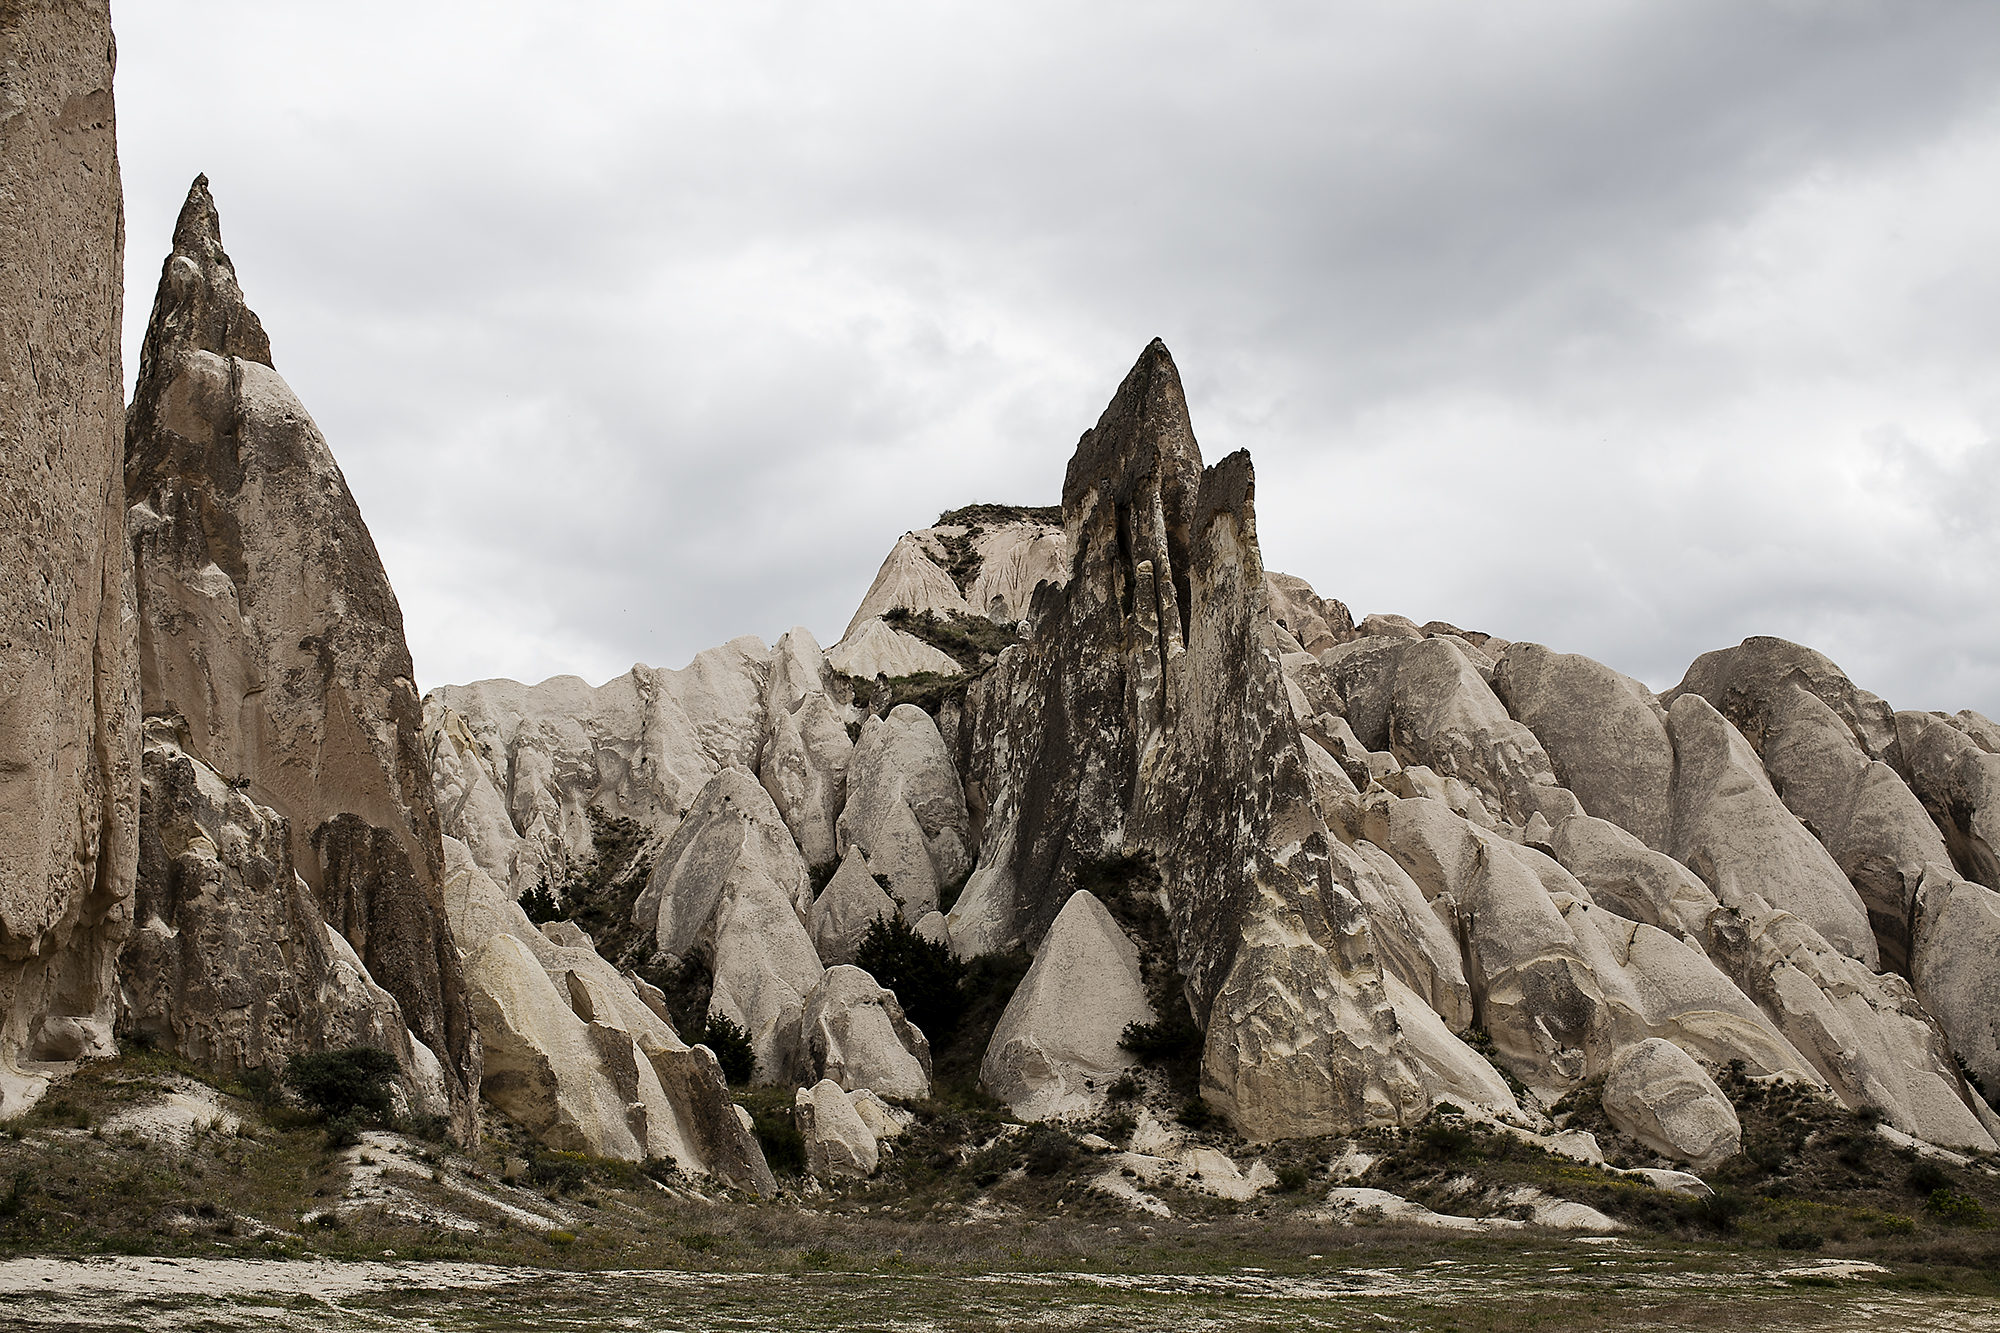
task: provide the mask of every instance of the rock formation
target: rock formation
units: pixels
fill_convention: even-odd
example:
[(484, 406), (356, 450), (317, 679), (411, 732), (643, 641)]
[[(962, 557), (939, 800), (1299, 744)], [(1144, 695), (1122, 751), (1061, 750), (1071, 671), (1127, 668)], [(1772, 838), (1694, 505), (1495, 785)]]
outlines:
[(137, 386), (126, 424), (125, 483), (136, 585), (142, 706), (145, 716), (172, 719), (186, 751), (283, 819), (293, 864), (328, 923), (349, 940), (375, 981), (396, 998), (414, 1037), (439, 1055), (461, 1135), (477, 1132), (471, 1109), (479, 1078), (478, 1045), (440, 890), (443, 858), (418, 700), (398, 606), (365, 525), (322, 436), (272, 364), (269, 340), (239, 288), (205, 178), (197, 178), (177, 223), (146, 336)]
[(908, 1022), (894, 994), (878, 985), (865, 970), (847, 965), (830, 966), (804, 1001), (802, 1021), (805, 1048), (811, 1071), (850, 1092), (866, 1090), (881, 1096), (918, 1100), (929, 1095), (932, 1064), (929, 1044), (923, 1032)]
[(138, 737), (124, 540), (123, 423), (121, 345), (123, 218), (112, 103), (113, 46), (107, 5), (100, 0), (0, 5), (0, 300), (0, 580), (8, 590), (0, 600), (0, 822), (8, 841), (0, 863), (0, 1119), (26, 1110), (64, 1062), (110, 1053), (117, 955), (127, 928), (136, 857)]
[(1602, 1099), (1605, 1111), (1623, 1132), (1670, 1158), (1687, 1162), (1699, 1170), (1710, 1170), (1741, 1150), (1741, 1126), (1734, 1109), (1707, 1073), (1676, 1044), (1655, 1038), (1628, 1048), (1610, 1069)]

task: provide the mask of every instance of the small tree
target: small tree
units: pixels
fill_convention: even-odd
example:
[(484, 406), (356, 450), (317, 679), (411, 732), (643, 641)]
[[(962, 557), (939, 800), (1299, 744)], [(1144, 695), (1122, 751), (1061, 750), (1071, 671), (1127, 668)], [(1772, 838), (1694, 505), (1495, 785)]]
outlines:
[(297, 1055), (287, 1063), (283, 1079), (306, 1106), (328, 1120), (367, 1117), (378, 1120), (387, 1118), (393, 1110), (392, 1081), (401, 1070), (395, 1058), (387, 1051), (367, 1046), (356, 1046), (339, 1050)]
[(749, 1033), (725, 1015), (712, 1013), (707, 1017), (704, 1031), (697, 1043), (707, 1046), (715, 1055), (727, 1082), (732, 1085), (749, 1084), (755, 1072), (755, 1056)]
[(964, 966), (946, 945), (923, 938), (898, 914), (889, 914), (872, 921), (855, 955), (855, 965), (870, 973), (878, 984), (894, 992), (907, 1018), (918, 1026), (935, 1049), (948, 1044), (965, 1012), (968, 1003), (959, 983)]

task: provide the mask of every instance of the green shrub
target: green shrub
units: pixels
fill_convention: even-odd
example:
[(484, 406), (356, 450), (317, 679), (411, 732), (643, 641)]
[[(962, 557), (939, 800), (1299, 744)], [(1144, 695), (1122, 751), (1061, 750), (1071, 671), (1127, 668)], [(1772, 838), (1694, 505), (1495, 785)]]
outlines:
[(1987, 1224), (1986, 1212), (1979, 1201), (1972, 1196), (1942, 1187), (1931, 1194), (1925, 1205), (1927, 1210), (1948, 1224), (1982, 1228)]
[(326, 1119), (371, 1117), (380, 1121), (392, 1112), (392, 1081), (400, 1071), (394, 1056), (376, 1047), (356, 1046), (333, 1051), (295, 1055), (286, 1065), (283, 1080), (307, 1107)]
[(1052, 1176), (1072, 1165), (1078, 1157), (1077, 1145), (1070, 1135), (1048, 1124), (1035, 1124), (1022, 1137), (1021, 1157), (1023, 1166), (1031, 1176)]
[(1129, 1070), (1121, 1075), (1107, 1087), (1107, 1100), (1113, 1104), (1135, 1101), (1143, 1094), (1143, 1086)]
[(708, 1047), (715, 1055), (727, 1082), (732, 1085), (747, 1085), (755, 1074), (755, 1054), (749, 1034), (725, 1015), (710, 1013), (698, 1042)]
[(1225, 1123), (1224, 1117), (1202, 1097), (1196, 1096), (1184, 1101), (1178, 1112), (1178, 1118), (1181, 1124), (1191, 1129), (1200, 1130), (1221, 1126)]
[(1907, 1184), (1917, 1194), (1928, 1197), (1939, 1191), (1948, 1189), (1952, 1177), (1935, 1161), (1920, 1158), (1912, 1164), (1906, 1177)]
[(562, 919), (563, 913), (551, 888), (548, 877), (544, 873), (538, 884), (523, 891), (517, 902), (531, 922), (537, 925)]
[(805, 1171), (807, 1163), (804, 1139), (790, 1110), (775, 1107), (754, 1107), (752, 1111), (754, 1133), (772, 1172), (777, 1175), (799, 1175)]
[(1794, 1250), (1818, 1250), (1824, 1243), (1824, 1237), (1808, 1228), (1796, 1227), (1780, 1233), (1775, 1237), (1775, 1243), (1778, 1248)]
[(1298, 1192), (1306, 1188), (1312, 1178), (1313, 1172), (1309, 1166), (1301, 1164), (1291, 1164), (1277, 1168), (1276, 1175), (1279, 1189), (1284, 1192)]
[(872, 921), (856, 953), (855, 965), (869, 972), (879, 984), (893, 992), (908, 1019), (917, 1025), (934, 1048), (949, 1044), (968, 1008), (968, 999), (960, 984), (966, 969), (946, 945), (922, 938), (897, 912)]

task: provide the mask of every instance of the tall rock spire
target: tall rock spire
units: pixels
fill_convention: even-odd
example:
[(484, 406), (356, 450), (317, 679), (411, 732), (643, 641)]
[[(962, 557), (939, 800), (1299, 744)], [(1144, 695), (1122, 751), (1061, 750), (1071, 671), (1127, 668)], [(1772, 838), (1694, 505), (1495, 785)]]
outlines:
[(254, 801), (285, 817), (292, 859), (327, 921), (350, 941), (374, 977), (401, 1005), (411, 1031), (440, 1057), (461, 1130), (472, 1132), (479, 1060), (459, 964), (439, 892), (444, 859), (432, 788), (421, 745), (421, 710), (398, 603), (353, 497), (318, 428), (274, 368), (262, 324), (243, 300), (205, 177), (196, 179), (182, 210), (156, 298), (128, 423), (125, 466), (137, 586), (142, 703), (146, 717), (172, 719), (189, 755), (237, 781)]
[(137, 747), (129, 625), (124, 618), (121, 318), (123, 224), (112, 98), (114, 54), (105, 0), (0, 5), (0, 315), (0, 611), (0, 949), (0, 1119), (25, 1110), (47, 1085), (45, 1064), (112, 1053), (113, 966), (125, 930), (136, 855)]

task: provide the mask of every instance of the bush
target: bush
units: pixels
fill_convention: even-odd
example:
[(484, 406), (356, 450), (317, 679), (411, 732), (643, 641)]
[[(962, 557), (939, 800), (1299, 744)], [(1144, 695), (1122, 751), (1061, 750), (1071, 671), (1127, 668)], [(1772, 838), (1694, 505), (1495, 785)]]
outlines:
[(388, 1051), (366, 1046), (356, 1046), (338, 1050), (293, 1056), (285, 1068), (284, 1081), (308, 1108), (327, 1119), (371, 1117), (380, 1121), (392, 1112), (392, 1080), (401, 1071), (395, 1059)]
[(1023, 1137), (1022, 1156), (1023, 1166), (1031, 1176), (1051, 1176), (1073, 1164), (1078, 1155), (1076, 1142), (1066, 1133), (1047, 1124), (1038, 1124), (1031, 1127)]
[(1300, 1164), (1292, 1164), (1278, 1168), (1276, 1175), (1279, 1189), (1284, 1192), (1298, 1192), (1306, 1188), (1312, 1178), (1312, 1171), (1308, 1166)]
[(1979, 1201), (1971, 1196), (1946, 1188), (1941, 1188), (1931, 1194), (1925, 1205), (1927, 1210), (1948, 1224), (1983, 1228), (1988, 1223), (1985, 1211)]
[(1939, 1164), (1933, 1161), (1920, 1158), (1912, 1164), (1906, 1178), (1907, 1184), (1917, 1194), (1928, 1197), (1941, 1190), (1946, 1190), (1951, 1183), (1951, 1178)]
[(545, 874), (536, 886), (528, 888), (519, 896), (518, 903), (531, 922), (536, 925), (562, 919), (563, 913), (550, 886), (548, 878)]
[(708, 1047), (715, 1055), (727, 1082), (732, 1085), (747, 1085), (755, 1074), (755, 1055), (749, 1035), (744, 1029), (722, 1014), (709, 1014), (699, 1043)]
[(1122, 1074), (1110, 1084), (1107, 1090), (1107, 1100), (1113, 1104), (1135, 1101), (1143, 1094), (1143, 1087), (1137, 1078), (1129, 1071)]
[(1808, 1228), (1798, 1227), (1780, 1233), (1775, 1239), (1775, 1243), (1778, 1248), (1794, 1250), (1818, 1250), (1824, 1243), (1824, 1237)]
[(1190, 1129), (1201, 1130), (1222, 1125), (1224, 1121), (1223, 1116), (1200, 1096), (1195, 1096), (1184, 1102), (1177, 1113), (1180, 1123)]
[(804, 1139), (790, 1111), (773, 1107), (752, 1108), (753, 1130), (770, 1168), (775, 1175), (798, 1175), (805, 1171), (807, 1163)]
[(869, 972), (881, 986), (893, 991), (907, 1018), (922, 1030), (934, 1049), (949, 1044), (969, 1004), (960, 984), (965, 968), (946, 945), (922, 938), (899, 914), (889, 914), (872, 921), (856, 953), (855, 965)]

